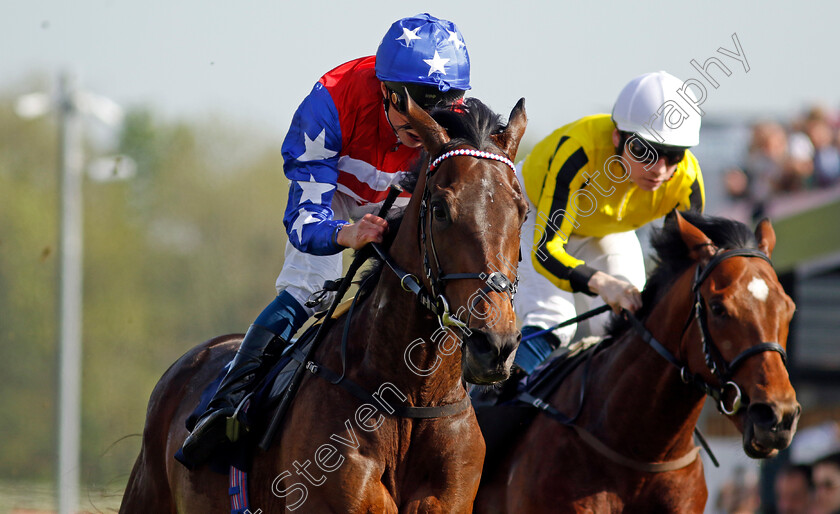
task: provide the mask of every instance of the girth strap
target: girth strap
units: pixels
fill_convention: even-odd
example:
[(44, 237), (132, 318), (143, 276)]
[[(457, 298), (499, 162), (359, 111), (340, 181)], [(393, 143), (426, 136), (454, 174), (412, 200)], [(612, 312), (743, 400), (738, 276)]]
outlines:
[(605, 457), (618, 464), (639, 471), (655, 473), (672, 471), (684, 468), (695, 461), (701, 448), (697, 446), (681, 457), (672, 461), (654, 462), (646, 462), (634, 460), (620, 454), (606, 445), (595, 436), (585, 429), (574, 423), (572, 419), (564, 415), (551, 405), (546, 402), (527, 393), (521, 393), (519, 399), (534, 406), (556, 421), (575, 430), (579, 437), (592, 448)]
[(638, 471), (654, 473), (667, 472), (681, 469), (693, 463), (697, 458), (700, 450), (700, 446), (696, 446), (683, 456), (675, 460), (658, 462), (649, 462), (637, 461), (624, 456), (614, 451), (589, 432), (577, 425), (570, 425), (577, 433), (580, 438), (596, 451), (605, 457), (618, 464)]

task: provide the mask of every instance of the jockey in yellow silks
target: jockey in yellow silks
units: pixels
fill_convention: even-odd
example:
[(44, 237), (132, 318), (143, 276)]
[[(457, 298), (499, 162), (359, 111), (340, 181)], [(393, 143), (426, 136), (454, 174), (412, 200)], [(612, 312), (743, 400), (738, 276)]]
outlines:
[(665, 71), (637, 76), (619, 94), (612, 113), (588, 116), (561, 127), (537, 144), (521, 166), (521, 179), (530, 203), (530, 211), (522, 232), (522, 254), (519, 293), (515, 298), (515, 308), (523, 324), (523, 341), (517, 352), (516, 364), (529, 373), (557, 346), (568, 344), (574, 335), (603, 335), (606, 313), (582, 323), (534, 336), (529, 336), (605, 303), (617, 311), (623, 308), (633, 312), (641, 306), (640, 291), (645, 283), (644, 257), (635, 230), (675, 209), (703, 209), (705, 196), (700, 168), (695, 156), (687, 149), (699, 143), (700, 117), (678, 93), (686, 94), (683, 82)]

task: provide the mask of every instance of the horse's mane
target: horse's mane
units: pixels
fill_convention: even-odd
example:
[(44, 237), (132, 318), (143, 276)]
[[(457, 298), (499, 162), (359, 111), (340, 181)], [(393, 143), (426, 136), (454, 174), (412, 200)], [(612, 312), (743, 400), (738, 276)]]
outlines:
[[(651, 237), (651, 245), (655, 251), (654, 261), (656, 266), (649, 276), (642, 294), (643, 307), (635, 314), (641, 320), (646, 319), (655, 305), (668, 290), (676, 278), (695, 263), (681, 237), (674, 213), (668, 215), (662, 228), (654, 231)], [(757, 249), (757, 242), (753, 233), (747, 226), (740, 222), (720, 217), (705, 216), (694, 211), (680, 213), (686, 220), (707, 235), (719, 249)], [(632, 326), (629, 321), (614, 315), (607, 329), (608, 334), (616, 338), (625, 332)]]
[(481, 151), (496, 146), (490, 136), (501, 133), (507, 128), (503, 122), (501, 116), (495, 113), (481, 101), (475, 98), (467, 98), (462, 103), (451, 108), (440, 108), (431, 112), (432, 117), (445, 129), (451, 139), (442, 151), (461, 145), (469, 145)]
[[(441, 153), (460, 145), (467, 145), (483, 151), (496, 146), (490, 136), (503, 132), (506, 128), (500, 115), (495, 113), (481, 101), (475, 98), (467, 98), (460, 104), (452, 108), (437, 108), (430, 112), (432, 118), (446, 130), (451, 140), (441, 149)], [(370, 252), (369, 259), (374, 262), (360, 277), (363, 297), (367, 296), (378, 282), (384, 263), (375, 252), (368, 249), (363, 251)], [(429, 159), (428, 153), (423, 151), (414, 168), (401, 179), (400, 185), (405, 190), (413, 193), (420, 172), (424, 171)], [(400, 211), (396, 216), (388, 218), (389, 230), (381, 246), (385, 250), (389, 249), (402, 221), (404, 211)]]

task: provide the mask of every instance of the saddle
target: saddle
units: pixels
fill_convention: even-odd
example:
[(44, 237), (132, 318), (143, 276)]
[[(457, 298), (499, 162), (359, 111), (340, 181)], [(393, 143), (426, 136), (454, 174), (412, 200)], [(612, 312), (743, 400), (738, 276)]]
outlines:
[[(229, 436), (234, 436), (235, 442), (220, 448), (213, 455), (208, 463), (211, 469), (222, 474), (228, 474), (231, 465), (243, 471), (250, 470), (252, 457), (255, 452), (255, 448), (267, 429), (269, 421), (285, 396), (289, 395), (294, 396), (298, 390), (290, 388), (295, 371), (301, 366), (319, 328), (324, 319), (322, 318), (313, 324), (280, 355), (279, 359), (269, 364), (270, 368), (251, 394), (241, 403), (236, 414), (238, 423), (228, 424)], [(199, 418), (204, 412), (228, 370), (228, 366), (224, 366), (214, 381), (209, 384), (202, 393), (199, 403), (185, 423), (188, 430), (192, 430)], [(346, 314), (353, 300), (348, 299), (340, 304), (333, 313), (332, 320)], [(183, 458), (179, 449), (175, 457), (178, 461)]]

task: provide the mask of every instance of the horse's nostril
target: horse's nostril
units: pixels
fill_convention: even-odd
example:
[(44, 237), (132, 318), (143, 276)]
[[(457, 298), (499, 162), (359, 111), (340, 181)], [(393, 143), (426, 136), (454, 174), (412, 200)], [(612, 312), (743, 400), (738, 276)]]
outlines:
[(774, 408), (768, 404), (762, 403), (754, 403), (749, 406), (748, 411), (749, 419), (758, 427), (768, 430), (772, 430), (777, 426), (779, 419)]
[(471, 350), (478, 354), (486, 355), (491, 353), (495, 355), (498, 351), (493, 345), (487, 336), (487, 334), (478, 330), (474, 330), (468, 341), (471, 347)]
[(781, 420), (777, 428), (781, 430), (790, 430), (796, 422), (800, 415), (801, 411), (801, 406), (797, 405), (793, 412), (788, 413), (783, 415)]
[(514, 343), (502, 344), (500, 349), (499, 356), (502, 361), (504, 361), (514, 352), (517, 347), (518, 342)]

